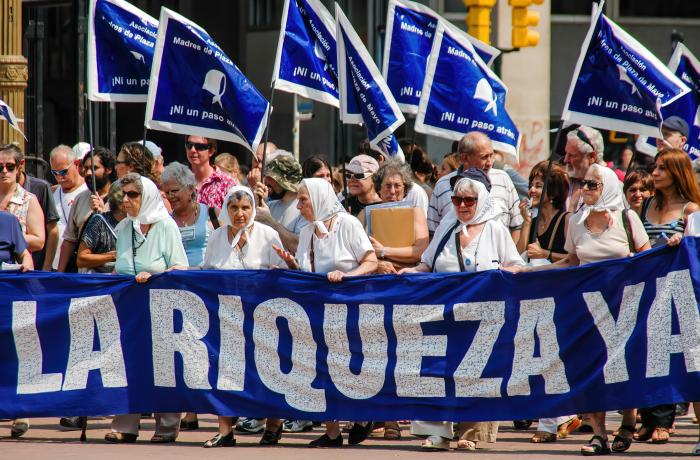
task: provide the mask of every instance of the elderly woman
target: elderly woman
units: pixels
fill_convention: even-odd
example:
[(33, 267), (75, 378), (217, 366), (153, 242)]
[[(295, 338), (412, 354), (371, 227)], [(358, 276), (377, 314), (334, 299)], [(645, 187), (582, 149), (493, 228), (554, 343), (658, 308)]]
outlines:
[(77, 258), (77, 265), (81, 272), (94, 273), (113, 273), (116, 259), (116, 242), (117, 238), (116, 227), (126, 216), (123, 207), (123, 195), (120, 182), (118, 181), (111, 185), (106, 200), (109, 206), (109, 210), (101, 213), (94, 213), (87, 222), (81, 234)]
[[(649, 239), (637, 214), (624, 209), (623, 196), (617, 176), (610, 168), (594, 164), (589, 167), (582, 182), (583, 207), (571, 218), (565, 245), (568, 255), (554, 264), (536, 267), (512, 267), (509, 271), (536, 271), (556, 268), (577, 266), (600, 261), (626, 257), (634, 253), (641, 252), (650, 248)], [(622, 452), (629, 449), (635, 429), (636, 417), (634, 409), (623, 410), (622, 423), (612, 443), (612, 448), (608, 445), (607, 432), (605, 426), (605, 412), (589, 414), (589, 418), (594, 434), (589, 443), (581, 447), (581, 454), (586, 455), (604, 455), (612, 452)]]
[(641, 168), (627, 173), (623, 183), (623, 192), (630, 209), (641, 215), (643, 204), (648, 199), (654, 194), (654, 183), (650, 174)]
[[(454, 214), (450, 213), (442, 220), (436, 231), (433, 239), (421, 258), (421, 263), (416, 267), (403, 269), (398, 273), (457, 272), (474, 272), (524, 264), (514, 244), (509, 231), (499, 219), (500, 208), (489, 195), (490, 183), (487, 176), (479, 170), (469, 169), (469, 173), (472, 178), (464, 177), (458, 180), (453, 187), (452, 201), (454, 208)], [(421, 447), (426, 450), (448, 450), (453, 434), (453, 422), (428, 422), (414, 421), (410, 431), (415, 435), (427, 437)], [(461, 422), (459, 426), (460, 438), (457, 445), (458, 449), (475, 450), (478, 441), (496, 442), (498, 422)]]
[[(211, 234), (201, 269), (238, 270), (269, 269), (281, 266), (285, 263), (273, 248), (282, 246), (279, 234), (272, 228), (255, 220), (255, 199), (251, 189), (243, 186), (234, 186), (229, 191), (223, 202), (220, 215), (221, 226)], [(238, 417), (219, 416), (219, 433), (204, 444), (205, 448), (232, 446), (236, 444), (233, 431), (233, 425)], [(269, 438), (275, 438), (275, 444), (279, 439), (276, 432), (265, 433), (260, 443), (264, 445)]]
[[(354, 217), (344, 211), (337, 199), (333, 187), (323, 178), (308, 178), (302, 180), (298, 193), (298, 208), (303, 218), (312, 224), (304, 227), (300, 233), (296, 257), (275, 245), (275, 249), (290, 268), (325, 274), (330, 282), (339, 283), (345, 278), (373, 273), (377, 267), (377, 260), (372, 246), (359, 221)], [(339, 423), (327, 421), (326, 426), (326, 433), (310, 443), (308, 447), (342, 447), (343, 441)], [(371, 429), (371, 423), (351, 433), (349, 442), (353, 444), (358, 443), (365, 439)]]
[[(134, 275), (137, 283), (145, 283), (154, 274), (173, 269), (186, 269), (188, 262), (177, 226), (168, 213), (156, 185), (149, 179), (130, 172), (120, 179), (123, 193), (123, 207), (127, 216), (117, 227), (117, 240), (116, 244), (117, 256), (115, 270), (117, 274)], [(105, 434), (105, 440), (114, 443), (128, 443), (135, 442), (138, 436), (140, 414), (115, 415), (111, 426), (112, 432)], [(155, 413), (156, 431), (151, 439), (151, 443), (161, 443), (174, 442), (178, 435), (180, 418), (180, 413)]]

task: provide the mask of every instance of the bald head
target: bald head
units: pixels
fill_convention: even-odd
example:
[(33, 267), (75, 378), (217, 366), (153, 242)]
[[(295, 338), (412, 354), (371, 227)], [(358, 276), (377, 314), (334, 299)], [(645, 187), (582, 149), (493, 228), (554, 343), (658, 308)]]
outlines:
[(265, 149), (266, 155), (267, 157), (273, 152), (278, 150), (278, 148), (275, 144), (271, 142), (267, 142), (267, 144), (263, 143), (260, 143), (256, 151), (256, 155), (253, 158), (253, 168), (259, 168), (262, 163), (263, 157), (263, 149)]
[(469, 132), (459, 141), (458, 151), (459, 157), (464, 169), (474, 167), (488, 172), (493, 164), (493, 158), (494, 152), (490, 138), (486, 135), (480, 132)]

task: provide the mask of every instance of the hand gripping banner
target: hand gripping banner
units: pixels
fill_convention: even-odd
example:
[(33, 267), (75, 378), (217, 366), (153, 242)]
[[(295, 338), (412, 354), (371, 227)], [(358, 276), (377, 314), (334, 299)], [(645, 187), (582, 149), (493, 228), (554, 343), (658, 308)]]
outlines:
[(145, 284), (138, 284), (129, 276), (0, 272), (0, 418), (116, 414), (177, 411), (314, 420), (516, 420), (700, 400), (700, 263), (698, 258), (700, 238), (685, 238), (678, 248), (656, 248), (633, 257), (564, 269), (514, 275), (496, 270), (474, 273), (368, 276), (329, 283), (324, 275), (285, 271), (175, 271), (154, 276)]
[(90, 7), (88, 33), (88, 99), (95, 101), (128, 102), (146, 102), (149, 86), (149, 82), (158, 28), (158, 21), (149, 15), (124, 0), (91, 0)]
[(239, 143), (252, 151), (256, 151), (265, 127), (269, 103), (226, 54), (201, 27), (184, 17), (166, 8), (162, 8), (146, 109), (146, 124), (147, 128), (185, 134), (190, 134)]

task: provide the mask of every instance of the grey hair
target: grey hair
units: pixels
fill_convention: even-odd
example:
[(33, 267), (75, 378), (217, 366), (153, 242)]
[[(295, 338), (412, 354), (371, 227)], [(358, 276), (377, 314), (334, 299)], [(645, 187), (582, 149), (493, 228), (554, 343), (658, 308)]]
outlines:
[(173, 180), (175, 181), (184, 187), (196, 188), (196, 182), (194, 174), (188, 167), (181, 163), (177, 162), (172, 162), (165, 167), (161, 175), (161, 184)]
[(124, 175), (119, 181), (122, 188), (126, 185), (132, 184), (138, 189), (139, 193), (143, 193), (143, 186), (141, 180), (142, 176), (137, 173), (131, 173)]
[(251, 198), (249, 194), (241, 190), (240, 190), (231, 194), (228, 199), (226, 203), (224, 203), (224, 207), (227, 207), (231, 200), (241, 201), (244, 198), (248, 200), (253, 207), (255, 207), (255, 203), (251, 200)]
[(486, 134), (476, 131), (472, 131), (463, 136), (458, 145), (458, 154), (466, 154), (468, 155), (479, 150), (482, 143), (486, 143), (490, 144), (491, 142), (490, 138)]
[[(595, 152), (596, 157), (602, 158), (604, 150), (604, 143), (602, 134), (597, 130), (583, 125), (567, 133), (567, 143), (571, 142), (579, 152), (588, 155)], [(581, 131), (588, 139), (590, 141), (594, 148), (589, 145), (578, 137), (577, 131)]]
[(62, 153), (65, 154), (68, 161), (72, 162), (76, 160), (76, 156), (74, 151), (73, 151), (72, 147), (62, 144), (60, 144), (52, 149), (48, 158), (52, 159)]
[(479, 194), (479, 189), (475, 181), (468, 178), (462, 178), (456, 182), (453, 189), (453, 194), (460, 194), (469, 193), (474, 194), (478, 196)]
[(404, 196), (408, 193), (413, 185), (412, 172), (409, 165), (396, 160), (386, 160), (374, 175), (372, 175), (376, 192), (380, 193), (382, 183), (386, 177), (392, 176), (398, 174), (401, 176), (404, 187)]

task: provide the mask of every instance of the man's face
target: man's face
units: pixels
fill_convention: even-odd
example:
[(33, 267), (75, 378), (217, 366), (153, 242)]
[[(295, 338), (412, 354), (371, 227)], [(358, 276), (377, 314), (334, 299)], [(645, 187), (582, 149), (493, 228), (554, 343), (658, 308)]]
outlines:
[(51, 170), (58, 184), (64, 192), (68, 192), (74, 189), (78, 185), (80, 176), (76, 159), (72, 161), (63, 153), (59, 153), (50, 160)]
[(268, 191), (268, 195), (271, 200), (278, 200), (283, 198), (286, 193), (286, 190), (280, 186), (278, 182), (266, 175), (263, 182), (266, 187), (267, 187)]
[(198, 136), (188, 136), (185, 146), (186, 154), (188, 161), (194, 167), (209, 164), (211, 158), (215, 153), (208, 139)]
[(85, 171), (85, 180), (88, 187), (92, 190), (92, 158), (94, 158), (94, 165), (95, 181), (97, 189), (99, 190), (105, 187), (109, 181), (109, 176), (112, 171), (104, 168), (104, 167), (99, 156), (96, 155), (93, 157), (88, 156), (83, 163), (83, 167)]
[(470, 153), (460, 152), (463, 165), (467, 168), (474, 167), (482, 170), (487, 173), (493, 165), (494, 159), (494, 151), (490, 142), (480, 142), (477, 149)]
[(665, 148), (669, 148), (682, 149), (686, 142), (687, 138), (680, 133), (680, 132), (662, 127), (661, 131), (662, 133), (663, 139), (656, 139), (656, 145), (658, 150), (661, 150)]
[(567, 141), (565, 148), (565, 157), (564, 159), (569, 177), (580, 179), (583, 179), (590, 165), (593, 164), (595, 156), (592, 154), (585, 154), (579, 150), (575, 141)]

